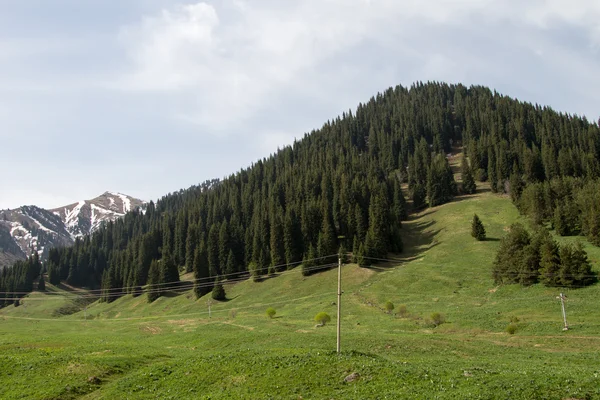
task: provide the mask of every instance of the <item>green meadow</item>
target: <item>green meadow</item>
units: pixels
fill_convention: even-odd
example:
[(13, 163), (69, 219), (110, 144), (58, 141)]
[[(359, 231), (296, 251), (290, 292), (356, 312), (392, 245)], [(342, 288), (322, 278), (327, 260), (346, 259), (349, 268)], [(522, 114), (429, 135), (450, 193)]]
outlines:
[[(526, 223), (508, 198), (483, 192), (419, 213), (403, 224), (405, 252), (366, 269), (347, 263), (342, 268), (341, 354), (336, 354), (337, 269), (303, 278), (298, 267), (260, 282), (249, 280), (225, 285), (228, 301), (212, 303), (210, 316), (206, 297), (196, 300), (191, 291), (169, 294), (148, 305), (145, 296), (126, 296), (108, 304), (76, 301), (72, 290), (48, 286), (48, 292), (30, 294), (19, 307), (10, 306), (0, 311), (0, 399), (394, 399), (405, 398), (600, 399), (600, 284), (581, 289), (509, 286), (496, 286), (491, 278), (491, 266), (501, 238), (510, 224), (520, 221)], [(470, 236), (470, 220), (476, 212), (486, 227), (488, 240), (479, 243)], [(579, 238), (558, 238), (562, 241), (582, 240), (597, 274), (600, 269), (600, 249)], [(560, 303), (557, 297), (562, 290), (567, 296), (566, 309), (570, 329), (564, 332)], [(322, 311), (331, 315), (331, 322), (318, 328), (313, 316)], [(274, 319), (264, 314), (268, 306), (277, 310)], [(384, 308), (387, 301), (395, 306), (390, 313)], [(516, 329), (512, 335), (506, 331), (510, 323)]]

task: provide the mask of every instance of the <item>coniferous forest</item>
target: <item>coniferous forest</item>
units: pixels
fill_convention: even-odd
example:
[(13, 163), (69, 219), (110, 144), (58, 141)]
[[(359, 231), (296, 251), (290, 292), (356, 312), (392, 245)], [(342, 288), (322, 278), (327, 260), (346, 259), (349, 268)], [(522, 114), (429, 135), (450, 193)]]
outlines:
[[(65, 281), (71, 285), (102, 289), (105, 301), (111, 301), (124, 293), (142, 293), (146, 284), (157, 285), (179, 281), (179, 269), (194, 273), (198, 283), (249, 275), (258, 280), (268, 275), (303, 263), (305, 274), (313, 273), (335, 261), (340, 246), (352, 252), (357, 260), (386, 258), (387, 254), (402, 252), (402, 222), (408, 215), (407, 196), (411, 210), (447, 203), (460, 191), (474, 193), (474, 181), (488, 181), (492, 191), (508, 193), (523, 214), (529, 215), (535, 224), (552, 226), (561, 235), (583, 234), (594, 244), (600, 245), (600, 130), (596, 122), (506, 97), (484, 87), (418, 82), (409, 88), (399, 86), (391, 88), (307, 134), (300, 140), (222, 180), (212, 180), (166, 196), (149, 204), (145, 212), (133, 211), (120, 220), (106, 224), (93, 234), (77, 240), (73, 247), (52, 249), (44, 264), (50, 284)], [(29, 260), (3, 270), (0, 275), (0, 292), (28, 292), (39, 275), (39, 263)], [(461, 166), (465, 188), (457, 187), (447, 159), (448, 153), (461, 148), (468, 161)], [(197, 285), (195, 292), (200, 296), (211, 290), (210, 285)], [(153, 291), (151, 300), (161, 294)]]

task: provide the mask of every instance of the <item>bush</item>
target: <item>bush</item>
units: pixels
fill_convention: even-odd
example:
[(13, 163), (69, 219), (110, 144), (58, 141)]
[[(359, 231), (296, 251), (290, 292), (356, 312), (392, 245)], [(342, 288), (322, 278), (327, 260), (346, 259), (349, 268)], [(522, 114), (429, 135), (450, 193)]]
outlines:
[(314, 320), (320, 324), (320, 326), (324, 326), (326, 323), (331, 321), (331, 318), (327, 313), (323, 312), (319, 312), (314, 318)]
[(385, 305), (385, 308), (388, 313), (390, 313), (392, 312), (394, 308), (394, 304), (390, 301), (387, 301)]
[(432, 322), (434, 325), (436, 327), (444, 323), (445, 321), (445, 316), (442, 314), (438, 312), (435, 312), (431, 314), (431, 318)]
[(399, 315), (402, 317), (406, 317), (408, 314), (407, 308), (406, 305), (402, 304), (398, 306), (397, 313)]
[(276, 315), (276, 311), (273, 307), (269, 307), (268, 309), (267, 307), (266, 314), (267, 316), (272, 319)]
[(506, 332), (510, 334), (511, 335), (515, 334), (515, 333), (517, 330), (517, 326), (515, 324), (511, 323), (506, 327)]

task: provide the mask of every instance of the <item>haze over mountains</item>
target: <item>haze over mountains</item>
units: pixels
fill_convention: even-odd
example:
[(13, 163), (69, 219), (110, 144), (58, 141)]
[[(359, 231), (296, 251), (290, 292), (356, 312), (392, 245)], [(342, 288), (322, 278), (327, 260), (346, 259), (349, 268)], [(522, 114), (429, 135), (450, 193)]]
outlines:
[(127, 195), (108, 191), (90, 200), (83, 200), (64, 206), (49, 210), (34, 206), (22, 206), (13, 210), (0, 210), (0, 267), (6, 266), (19, 259), (23, 259), (33, 252), (37, 252), (43, 258), (51, 247), (66, 246), (73, 244), (75, 239), (91, 233), (97, 230), (103, 222), (114, 220), (123, 216), (129, 211), (139, 208), (145, 208), (145, 202)]

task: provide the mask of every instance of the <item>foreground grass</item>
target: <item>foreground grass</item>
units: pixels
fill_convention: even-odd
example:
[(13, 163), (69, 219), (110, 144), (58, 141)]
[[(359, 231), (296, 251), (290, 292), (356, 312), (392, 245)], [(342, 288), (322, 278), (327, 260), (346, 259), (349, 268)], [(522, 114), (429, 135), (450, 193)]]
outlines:
[[(304, 279), (296, 269), (260, 283), (247, 281), (226, 287), (229, 301), (213, 304), (210, 319), (205, 299), (195, 300), (190, 293), (160, 299), (148, 306), (144, 297), (127, 296), (109, 304), (91, 304), (86, 311), (89, 320), (84, 321), (82, 312), (57, 318), (55, 309), (68, 307), (70, 301), (35, 293), (19, 307), (0, 310), (0, 398), (74, 399), (209, 398), (357, 398), (600, 398), (600, 315), (596, 312), (599, 287), (567, 291), (567, 309), (572, 329), (563, 333), (558, 290), (537, 285), (526, 288), (515, 286), (496, 287), (490, 277), (491, 262), (506, 227), (520, 218), (509, 200), (485, 192), (424, 212), (405, 224), (406, 253), (398, 256), (403, 262), (382, 263), (369, 270), (350, 265), (343, 267), (342, 355), (335, 354), (335, 335), (337, 271), (331, 270)], [(475, 211), (481, 217), (491, 240), (478, 243), (470, 237), (470, 219)], [(331, 314), (333, 323), (318, 329), (311, 319), (319, 310)], [(387, 300), (406, 307), (406, 314), (387, 314), (382, 308)], [(433, 312), (444, 314), (447, 323), (435, 327), (430, 319)], [(600, 250), (586, 245), (597, 272)], [(275, 319), (269, 319), (263, 314), (270, 305), (278, 311)], [(518, 327), (513, 336), (504, 331), (511, 321)], [(360, 375), (350, 383), (343, 379), (353, 372)]]

